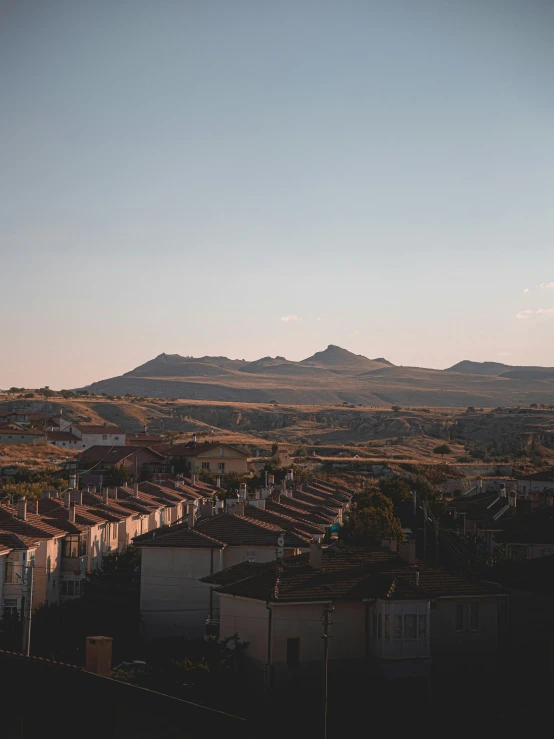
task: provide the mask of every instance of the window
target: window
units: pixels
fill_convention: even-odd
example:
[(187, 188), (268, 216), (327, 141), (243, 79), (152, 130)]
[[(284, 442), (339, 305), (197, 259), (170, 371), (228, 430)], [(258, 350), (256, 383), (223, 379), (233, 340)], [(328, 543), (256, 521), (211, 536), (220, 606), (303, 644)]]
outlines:
[(218, 469), (223, 472), (225, 471), (225, 463), (218, 463)]
[(246, 561), (249, 562), (255, 562), (256, 560), (256, 552), (254, 551), (247, 551), (246, 554)]
[(7, 556), (5, 575), (5, 582), (10, 583), (16, 583), (19, 581), (16, 574), (20, 570), (18, 555), (12, 553)]
[(6, 617), (18, 617), (18, 599), (4, 599), (3, 604), (3, 615)]
[(71, 597), (80, 596), (82, 591), (81, 584), (81, 580), (62, 580), (61, 584), (62, 588), (61, 596), (66, 596)]
[(224, 449), (222, 446), (219, 450), (219, 456), (222, 457), (224, 456)]
[(464, 609), (463, 605), (456, 605), (456, 631), (463, 631), (464, 627)]
[(418, 639), (427, 639), (427, 619), (426, 615), (419, 615), (418, 620)]
[(409, 614), (404, 616), (404, 639), (417, 639), (416, 624), (416, 615)]
[(210, 468), (210, 463), (208, 462), (202, 462), (202, 469), (205, 470), (209, 470)]
[(65, 557), (75, 558), (79, 557), (86, 556), (87, 552), (87, 545), (86, 534), (82, 534), (80, 535), (70, 535), (65, 537), (63, 541), (63, 546), (62, 555)]
[(119, 441), (119, 436), (115, 436), (114, 439), (115, 441)]
[(295, 670), (299, 669), (300, 663), (300, 638), (287, 638), (287, 668), (290, 670)]
[(402, 615), (394, 615), (394, 627), (393, 638), (396, 640), (402, 639)]
[(479, 603), (475, 603), (470, 605), (470, 629), (473, 631), (477, 631), (479, 627)]
[(387, 613), (387, 615), (385, 615), (385, 640), (390, 640), (390, 617)]
[(107, 440), (108, 436), (105, 434), (103, 435), (102, 436), (102, 440)]

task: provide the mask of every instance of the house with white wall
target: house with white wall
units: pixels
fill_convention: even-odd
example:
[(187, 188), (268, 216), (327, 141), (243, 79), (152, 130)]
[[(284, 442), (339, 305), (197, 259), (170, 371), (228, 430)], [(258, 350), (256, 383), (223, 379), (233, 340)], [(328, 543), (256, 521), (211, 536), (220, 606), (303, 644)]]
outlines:
[(141, 586), (140, 605), (145, 638), (152, 638), (163, 635), (178, 635), (194, 638), (204, 636), (206, 619), (218, 617), (218, 597), (213, 595), (212, 588), (201, 582), (201, 578), (241, 562), (264, 562), (273, 560), (280, 551), (284, 557), (309, 549), (308, 539), (269, 523), (249, 519), (241, 515), (238, 505), (236, 514), (226, 513), (200, 519), (193, 528), (183, 524), (134, 540), (141, 551)]
[(461, 663), (472, 663), (483, 669), (494, 667), (502, 639), (508, 601), (506, 593), (498, 586), (472, 581), (445, 571), (409, 565), (396, 554), (384, 549), (372, 551), (336, 547), (322, 548), (313, 542), (309, 553), (265, 564), (251, 565), (244, 563), (204, 578), (204, 583), (216, 587), (220, 600), (220, 639), (237, 634), (241, 640), (248, 642), (247, 655), (252, 668), (269, 686), (296, 678), (299, 673), (321, 673), (323, 654), (323, 625), (328, 611), (329, 658), (333, 670), (381, 672), (391, 677), (427, 676), (432, 664), (439, 670), (457, 669)]

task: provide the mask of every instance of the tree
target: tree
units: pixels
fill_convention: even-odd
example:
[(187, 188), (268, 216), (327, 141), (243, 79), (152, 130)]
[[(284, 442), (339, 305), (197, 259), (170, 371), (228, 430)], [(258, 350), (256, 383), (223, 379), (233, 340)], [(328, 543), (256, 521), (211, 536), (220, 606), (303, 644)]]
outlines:
[(136, 475), (127, 468), (122, 464), (115, 466), (109, 476), (111, 481), (115, 485), (125, 485), (134, 484), (137, 480)]
[(25, 497), (31, 499), (36, 499), (40, 498), (45, 487), (44, 484), (37, 482), (12, 482), (14, 483), (3, 484), (0, 488), (0, 494), (4, 497), (13, 497), (17, 499)]
[(379, 486), (381, 493), (391, 499), (395, 508), (397, 508), (404, 503), (412, 498), (409, 483), (397, 476), (389, 480), (383, 478), (379, 480)]
[(394, 405), (393, 404), (392, 409), (395, 412), (399, 412), (401, 409), (402, 408), (398, 405)]
[(438, 446), (433, 449), (433, 453), (436, 454), (443, 456), (446, 454), (451, 454), (452, 452), (451, 448), (446, 444), (443, 444)]
[(372, 508), (390, 512), (392, 515), (394, 512), (394, 506), (392, 500), (381, 492), (377, 490), (371, 490), (361, 494), (358, 498), (357, 503), (357, 509), (360, 510)]
[(345, 521), (339, 533), (339, 538), (345, 545), (362, 546), (380, 544), (382, 540), (391, 540), (402, 541), (404, 537), (400, 520), (389, 510), (382, 508), (367, 507), (360, 509), (354, 509), (345, 514)]
[(271, 451), (272, 456), (276, 456), (279, 450), (279, 444), (276, 442), (272, 444)]
[(52, 390), (51, 390), (49, 386), (44, 386), (44, 387), (40, 389), (40, 391), (44, 398), (48, 398), (52, 396), (54, 394)]

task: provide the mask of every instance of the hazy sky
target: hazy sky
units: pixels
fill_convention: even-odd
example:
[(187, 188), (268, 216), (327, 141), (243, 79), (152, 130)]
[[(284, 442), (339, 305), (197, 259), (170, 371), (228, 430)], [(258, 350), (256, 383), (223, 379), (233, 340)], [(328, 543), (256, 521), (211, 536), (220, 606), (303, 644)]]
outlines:
[(547, 0), (334, 0), (66, 0), (0, 0), (0, 385), (74, 387), (126, 371), (162, 352), (252, 359), (270, 354), (299, 360), (332, 343), (371, 357), (383, 356), (398, 364), (443, 368), (463, 359), (554, 365), (554, 2)]

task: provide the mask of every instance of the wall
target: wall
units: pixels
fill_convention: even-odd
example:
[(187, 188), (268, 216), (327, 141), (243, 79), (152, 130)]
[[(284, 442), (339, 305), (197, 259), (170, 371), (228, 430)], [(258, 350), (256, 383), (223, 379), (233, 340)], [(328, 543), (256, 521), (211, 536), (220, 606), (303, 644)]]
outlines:
[(199, 582), (199, 579), (221, 569), (219, 550), (174, 548), (164, 547), (149, 548), (142, 546), (141, 551), (141, 579), (140, 602), (141, 615), (144, 626), (143, 636), (148, 639), (163, 636), (184, 636), (190, 638), (203, 637), (205, 622), (209, 615), (211, 586)]
[[(81, 442), (77, 447), (87, 449), (95, 445), (106, 446), (125, 446), (126, 442), (126, 437), (125, 433), (113, 434), (108, 433), (108, 434), (101, 433), (97, 434), (82, 433), (73, 426), (69, 426), (66, 430), (81, 438)], [(103, 439), (103, 435), (108, 438)]]
[(24, 434), (19, 434), (14, 429), (13, 431), (0, 433), (0, 444), (7, 445), (16, 445), (20, 444), (27, 445), (42, 445), (46, 444), (46, 435)]
[[(491, 668), (495, 667), (499, 644), (498, 615), (497, 596), (480, 598), (440, 598), (431, 606), (431, 653), (434, 669), (442, 671), (455, 671), (466, 666), (476, 669)], [(472, 603), (479, 603), (479, 623), (477, 631), (470, 631), (466, 620), (463, 632), (456, 632), (456, 605), (463, 605), (468, 610)]]

